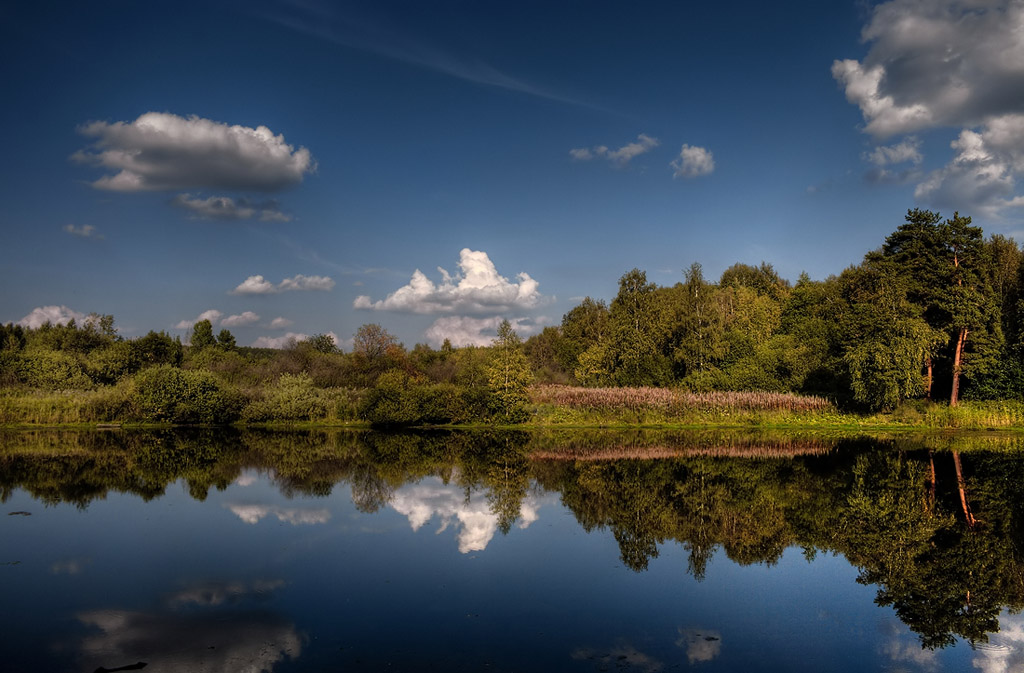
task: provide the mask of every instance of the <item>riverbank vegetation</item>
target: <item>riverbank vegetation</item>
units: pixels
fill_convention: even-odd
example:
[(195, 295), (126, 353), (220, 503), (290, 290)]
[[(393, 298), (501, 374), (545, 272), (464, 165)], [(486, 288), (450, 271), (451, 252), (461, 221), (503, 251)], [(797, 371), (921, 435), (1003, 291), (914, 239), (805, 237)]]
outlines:
[(685, 271), (685, 282), (659, 287), (637, 268), (623, 275), (611, 304), (587, 297), (560, 321), (523, 341), (506, 320), (490, 347), (404, 346), (380, 324), (363, 325), (354, 333), (352, 350), (343, 352), (330, 335), (319, 334), (279, 350), (240, 347), (228, 329), (214, 335), (210, 321), (197, 321), (186, 343), (162, 331), (127, 340), (118, 334), (112, 316), (93, 315), (83, 322), (29, 328), (13, 324), (0, 326), (0, 425), (121, 423), (172, 424), (287, 423), (401, 425), (693, 425), (707, 423), (785, 425), (913, 425), (979, 428), (1020, 426), (1024, 420), (1024, 253), (1011, 238), (984, 235), (967, 217), (913, 209), (886, 241), (859, 264), (818, 282), (803, 274), (794, 285), (778, 275), (770, 264), (731, 266), (713, 283), (696, 262)]

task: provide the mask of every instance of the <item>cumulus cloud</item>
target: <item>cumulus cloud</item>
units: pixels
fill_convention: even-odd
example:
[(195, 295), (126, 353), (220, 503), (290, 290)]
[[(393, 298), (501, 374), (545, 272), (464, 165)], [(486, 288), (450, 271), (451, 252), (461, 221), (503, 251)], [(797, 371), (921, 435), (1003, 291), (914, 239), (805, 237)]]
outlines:
[(231, 294), (241, 295), (250, 294), (275, 294), (288, 291), (329, 291), (335, 286), (335, 282), (332, 278), (325, 276), (307, 276), (300, 274), (290, 278), (286, 278), (276, 285), (267, 280), (261, 275), (250, 276), (233, 290)]
[(1000, 617), (999, 631), (990, 635), (988, 646), (975, 648), (972, 666), (984, 673), (1009, 673), (1024, 670), (1024, 617), (1004, 612)]
[(418, 269), (414, 273), (409, 283), (390, 294), (385, 299), (374, 302), (367, 296), (360, 296), (353, 302), (356, 309), (383, 310), (424, 314), (451, 313), (487, 313), (534, 308), (541, 299), (538, 289), (538, 283), (523, 271), (516, 276), (518, 282), (512, 282), (499, 274), (486, 252), (466, 249), (460, 251), (459, 267), (462, 273), (453, 277), (445, 269), (437, 267), (443, 281), (437, 285)]
[(237, 315), (232, 315), (222, 320), (220, 324), (224, 327), (237, 327), (246, 326), (254, 324), (260, 320), (260, 316), (252, 311), (246, 311)]
[(715, 167), (713, 155), (710, 151), (702, 147), (683, 144), (679, 156), (669, 164), (674, 170), (673, 177), (688, 179), (710, 174), (714, 171)]
[[(462, 316), (451, 316), (436, 319), (425, 332), (426, 342), (439, 347), (447, 338), (454, 347), (473, 346), (489, 346), (496, 337), (498, 327), (504, 319), (500, 316), (477, 318)], [(508, 321), (521, 338), (536, 333), (541, 329), (541, 321), (521, 318)]]
[(866, 122), (865, 130), (879, 138), (942, 126), (975, 126), (990, 117), (1018, 111), (1024, 104), (1024, 4), (1018, 1), (986, 0), (967, 2), (960, 0), (929, 1), (915, 0), (894, 0), (875, 7), (870, 21), (862, 32), (862, 40), (872, 46), (863, 60), (838, 60), (833, 63), (832, 74), (844, 87), (848, 99), (859, 106)]
[(677, 646), (686, 649), (688, 662), (692, 666), (698, 663), (707, 662), (717, 658), (721, 652), (721, 635), (717, 630), (693, 629), (687, 629), (679, 628), (680, 637), (676, 641)]
[(82, 670), (104, 670), (110, 663), (143, 661), (158, 662), (159, 670), (171, 673), (212, 673), (241, 670), (254, 672), (273, 670), (280, 661), (301, 656), (303, 638), (291, 623), (264, 610), (224, 612), (220, 609), (208, 607), (198, 611), (148, 613), (106, 609), (77, 614), (79, 621), (91, 632), (81, 639), (78, 663)]
[(607, 146), (601, 145), (590, 148), (581, 148), (571, 149), (569, 153), (572, 158), (579, 161), (586, 161), (600, 158), (605, 159), (621, 167), (626, 165), (635, 157), (650, 151), (660, 144), (659, 139), (643, 134), (639, 134), (637, 141), (625, 145), (615, 150), (611, 150)]
[(923, 177), (917, 170), (889, 171), (878, 162), (900, 158), (916, 165), (921, 159), (906, 154), (916, 141), (908, 139), (889, 147), (897, 152), (893, 156), (882, 147), (864, 157), (875, 165), (868, 178), (886, 182), (921, 180), (915, 191), (916, 198), (934, 207), (950, 207), (996, 219), (1024, 204), (1016, 185), (1024, 141), (1020, 110), (1024, 107), (1024, 4), (1018, 0), (940, 1), (894, 0), (876, 6), (861, 38), (870, 46), (863, 60), (835, 60), (832, 74), (844, 89), (847, 99), (859, 107), (865, 122), (864, 131), (878, 139), (937, 128), (962, 127), (958, 138), (951, 144), (955, 155), (946, 166)]
[(258, 338), (252, 343), (252, 347), (261, 348), (284, 349), (289, 348), (301, 341), (308, 339), (309, 335), (301, 333), (288, 332), (284, 335), (279, 337), (274, 337), (262, 336)]
[(23, 327), (36, 329), (48, 322), (53, 325), (62, 325), (66, 324), (71, 320), (81, 323), (89, 317), (87, 315), (73, 310), (63, 305), (59, 306), (52, 305), (34, 308), (29, 314), (23, 317), (17, 324)]
[(317, 509), (311, 508), (284, 508), (274, 505), (244, 504), (226, 504), (225, 506), (243, 521), (249, 524), (255, 524), (264, 518), (270, 516), (276, 517), (279, 521), (293, 525), (310, 525), (327, 523), (331, 515), (328, 509), (322, 508)]
[(72, 224), (69, 224), (62, 227), (62, 230), (77, 237), (85, 238), (102, 239), (104, 238), (93, 225), (88, 225), (76, 226)]
[[(865, 175), (867, 181), (875, 183), (902, 184), (920, 179), (923, 173), (918, 168), (923, 158), (920, 149), (921, 141), (915, 137), (908, 137), (896, 144), (877, 146), (870, 152), (863, 153), (862, 158), (873, 166)], [(904, 165), (903, 169), (893, 169), (892, 166)]]
[(193, 218), (231, 221), (238, 220), (258, 219), (265, 222), (286, 222), (291, 221), (292, 217), (282, 212), (279, 205), (276, 201), (270, 200), (257, 203), (244, 198), (235, 199), (227, 196), (213, 196), (203, 199), (186, 194), (179, 194), (170, 202), (174, 205), (190, 212)]
[(282, 330), (295, 324), (294, 322), (280, 316), (277, 318), (275, 318), (271, 321), (269, 326), (271, 330)]
[[(391, 507), (407, 518), (413, 530), (417, 531), (437, 515), (442, 522), (437, 533), (441, 533), (454, 523), (457, 527), (458, 549), (463, 554), (475, 551), (483, 551), (493, 538), (498, 529), (498, 516), (492, 512), (486, 498), (476, 496), (467, 498), (464, 489), (453, 484), (443, 484), (441, 480), (432, 478), (419, 483), (403, 486), (394, 493), (389, 502)], [(543, 503), (537, 497), (529, 496), (521, 504), (519, 528), (525, 528), (539, 517), (537, 511)]]
[(920, 151), (921, 142), (916, 137), (907, 137), (897, 144), (877, 147), (869, 153), (864, 153), (864, 159), (877, 166), (884, 166), (908, 162), (919, 164), (923, 158)]
[[(276, 337), (261, 336), (252, 343), (252, 347), (263, 348), (284, 349), (293, 347), (297, 343), (310, 339), (308, 334), (289, 332), (282, 336)], [(342, 342), (335, 332), (330, 331), (323, 334), (331, 338), (335, 346), (341, 348)]]
[(96, 140), (90, 147), (77, 152), (71, 157), (77, 161), (94, 165), (112, 172), (92, 183), (95, 188), (126, 192), (193, 189), (199, 188), (267, 192), (277, 191), (301, 182), (305, 174), (315, 170), (315, 162), (309, 150), (303, 147), (296, 149), (265, 126), (249, 127), (225, 124), (196, 116), (183, 117), (168, 113), (148, 112), (131, 122), (90, 122), (79, 128), (80, 133)]
[(1017, 196), (1017, 176), (1024, 168), (1024, 115), (1011, 115), (994, 120), (979, 132), (966, 129), (950, 144), (955, 153), (953, 160), (942, 168), (928, 174), (915, 190), (915, 198), (939, 208), (948, 208), (977, 213), (985, 217), (998, 218), (1008, 210), (1024, 207), (1024, 197)]
[(190, 329), (198, 322), (205, 320), (209, 320), (212, 325), (216, 325), (224, 314), (220, 311), (215, 309), (211, 309), (201, 313), (199, 316), (192, 320), (182, 320), (175, 325), (175, 329)]

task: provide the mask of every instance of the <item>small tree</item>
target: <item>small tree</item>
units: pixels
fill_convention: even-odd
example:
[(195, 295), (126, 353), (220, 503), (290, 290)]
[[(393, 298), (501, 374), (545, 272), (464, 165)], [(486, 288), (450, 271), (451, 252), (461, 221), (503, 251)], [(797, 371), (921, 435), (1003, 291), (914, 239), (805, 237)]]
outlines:
[(488, 371), (488, 379), (489, 387), (495, 399), (496, 413), (507, 422), (519, 422), (525, 418), (526, 390), (533, 378), (523, 348), (522, 341), (512, 328), (508, 320), (503, 320), (498, 329), (497, 338), (492, 342), (493, 358)]
[(194, 324), (190, 344), (193, 349), (199, 350), (207, 346), (212, 346), (216, 344), (212, 328), (211, 320), (205, 319), (199, 321)]
[(220, 331), (217, 336), (217, 345), (224, 350), (235, 350), (237, 346), (235, 336), (226, 328)]

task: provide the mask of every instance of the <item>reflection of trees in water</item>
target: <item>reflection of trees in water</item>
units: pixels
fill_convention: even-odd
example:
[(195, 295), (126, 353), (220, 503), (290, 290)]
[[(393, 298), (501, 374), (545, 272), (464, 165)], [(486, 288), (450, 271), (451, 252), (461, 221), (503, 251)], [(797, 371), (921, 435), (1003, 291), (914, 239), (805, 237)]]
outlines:
[[(432, 476), (467, 493), (482, 491), (499, 530), (506, 534), (522, 516), (532, 488), (558, 493), (586, 531), (609, 530), (618, 543), (623, 564), (637, 572), (646, 569), (664, 543), (679, 543), (688, 553), (686, 573), (703, 580), (718, 549), (737, 564), (776, 563), (788, 547), (801, 546), (810, 561), (817, 550), (841, 553), (860, 569), (859, 582), (878, 586), (878, 604), (888, 606), (931, 647), (947, 645), (957, 636), (979, 642), (997, 628), (1001, 608), (1024, 609), (1024, 462), (1009, 451), (1022, 441), (1010, 439), (1002, 452), (958, 452), (952, 439), (847, 440), (720, 433), (636, 433), (496, 432), (401, 434), (331, 431), (193, 431), (181, 432), (12, 433), (0, 456), (0, 495), (6, 500), (17, 487), (48, 503), (69, 502), (82, 507), (112, 491), (158, 498), (173, 481), (184, 480), (192, 497), (204, 499), (210, 488), (224, 489), (248, 467), (270, 475), (284, 495), (326, 496), (340, 483), (348, 483), (354, 504), (363, 512), (375, 512), (391, 502), (400, 487)], [(984, 447), (1004, 440), (982, 435), (977, 442)], [(730, 450), (746, 458), (726, 458)]]

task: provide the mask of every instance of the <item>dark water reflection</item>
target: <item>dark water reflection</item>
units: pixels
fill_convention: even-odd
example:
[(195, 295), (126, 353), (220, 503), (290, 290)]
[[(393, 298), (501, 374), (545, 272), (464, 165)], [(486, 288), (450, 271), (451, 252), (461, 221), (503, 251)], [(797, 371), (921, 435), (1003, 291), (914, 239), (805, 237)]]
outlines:
[(713, 433), (591, 433), (147, 432), (107, 432), (13, 432), (0, 435), (0, 593), (5, 605), (0, 651), (2, 670), (91, 671), (145, 662), (147, 671), (436, 670), (814, 670), (1024, 671), (1024, 510), (1024, 441), (1006, 436), (867, 438)]

